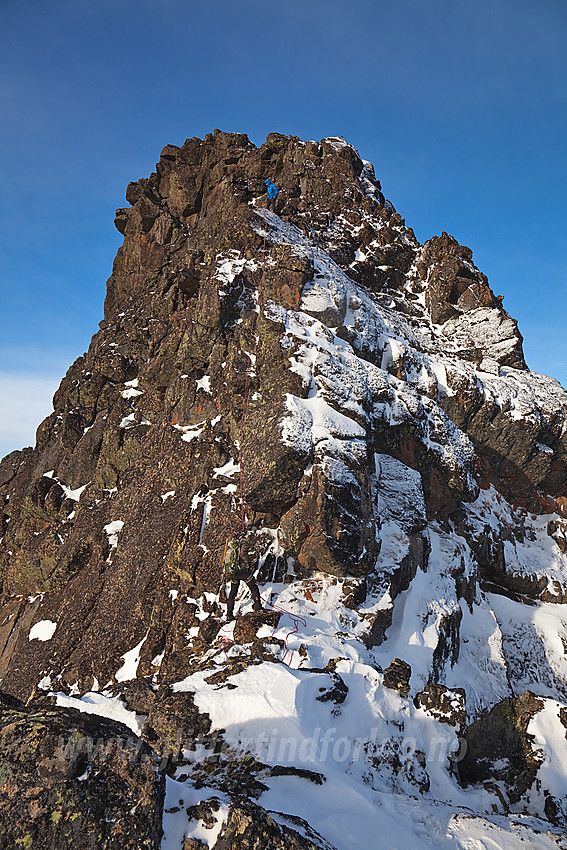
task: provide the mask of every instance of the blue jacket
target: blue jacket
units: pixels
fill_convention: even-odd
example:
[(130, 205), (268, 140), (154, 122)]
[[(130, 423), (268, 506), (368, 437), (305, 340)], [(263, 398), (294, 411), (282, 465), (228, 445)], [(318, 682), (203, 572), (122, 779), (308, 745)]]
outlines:
[(267, 186), (267, 198), (273, 198), (277, 197), (279, 191), (276, 185), (269, 180), (266, 180), (265, 182)]

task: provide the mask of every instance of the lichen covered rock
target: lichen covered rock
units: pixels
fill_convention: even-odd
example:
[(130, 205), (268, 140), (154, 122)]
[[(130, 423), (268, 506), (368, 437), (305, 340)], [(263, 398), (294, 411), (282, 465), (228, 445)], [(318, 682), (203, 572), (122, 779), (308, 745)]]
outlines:
[(126, 728), (119, 724), (82, 714), (71, 709), (46, 709), (40, 710), (3, 709), (0, 718), (0, 826), (4, 846), (55, 850), (68, 845), (85, 848), (124, 848), (158, 850), (161, 840), (161, 816), (164, 793), (164, 779), (157, 773), (158, 761), (154, 753)]

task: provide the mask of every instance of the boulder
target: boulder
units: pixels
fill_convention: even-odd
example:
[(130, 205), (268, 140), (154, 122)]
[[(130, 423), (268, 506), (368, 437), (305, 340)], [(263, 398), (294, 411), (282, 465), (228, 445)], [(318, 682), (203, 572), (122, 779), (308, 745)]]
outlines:
[(384, 670), (383, 679), (384, 686), (397, 691), (404, 697), (408, 698), (410, 690), (411, 666), (406, 662), (399, 658), (395, 658), (388, 667)]

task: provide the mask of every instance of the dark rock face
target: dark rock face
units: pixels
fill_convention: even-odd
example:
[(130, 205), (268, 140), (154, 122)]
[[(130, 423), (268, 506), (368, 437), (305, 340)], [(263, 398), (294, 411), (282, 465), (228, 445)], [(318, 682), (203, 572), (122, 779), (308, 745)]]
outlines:
[(194, 750), (196, 742), (209, 742), (209, 738), (213, 739), (212, 748), (214, 748), (214, 739), (209, 735), (211, 724), (208, 716), (200, 714), (193, 702), (192, 694), (174, 694), (165, 688), (151, 702), (148, 708), (147, 718), (142, 731), (142, 737), (156, 752), (161, 758), (161, 767), (170, 767), (180, 762), (182, 749)]
[[(501, 298), (495, 297), (488, 284), (487, 278), (472, 263), (472, 250), (460, 244), (444, 231), (441, 237), (433, 237), (424, 245), (418, 261), (418, 269), (427, 282), (425, 300), (432, 322), (436, 324), (448, 323), (446, 333), (456, 338), (459, 354), (464, 359), (481, 362), (487, 355), (501, 365), (522, 369), (526, 369), (522, 348), (522, 338), (515, 322), (501, 308)], [(483, 349), (483, 341), (487, 343), (486, 332), (490, 325), (498, 324), (499, 331), (489, 352)], [(468, 313), (465, 325), (459, 318)]]
[(239, 644), (246, 645), (254, 642), (258, 631), (264, 624), (275, 630), (281, 615), (276, 612), (265, 611), (263, 612), (251, 612), (243, 616), (238, 617), (235, 626), (233, 634), (235, 642)]
[(315, 698), (321, 702), (325, 702), (330, 701), (338, 705), (342, 704), (345, 700), (348, 694), (348, 687), (338, 673), (330, 673), (331, 681), (328, 687), (323, 686), (319, 688), (319, 695)]
[(0, 692), (0, 709), (14, 709), (23, 710), (25, 707), (23, 703), (19, 700), (11, 696), (11, 695)]
[(408, 663), (396, 657), (391, 663), (388, 668), (384, 671), (384, 686), (398, 691), (402, 696), (407, 697), (410, 691), (410, 686), (411, 668)]
[(460, 608), (453, 613), (442, 617), (439, 624), (439, 636), (437, 645), (433, 654), (433, 675), (436, 679), (448, 660), (452, 664), (456, 663), (459, 655), (459, 629), (462, 618), (462, 612)]
[(459, 245), (456, 240), (444, 231), (441, 237), (434, 237), (425, 244), (420, 260), (422, 275), (428, 277), (428, 286), (426, 294), (426, 304), (430, 312), (433, 323), (440, 324), (458, 315), (460, 311), (465, 311), (479, 307), (492, 307), (498, 304), (488, 285), (487, 278), (472, 265), (472, 252), (469, 248)]
[(159, 848), (161, 839), (161, 818), (164, 794), (164, 780), (157, 772), (158, 761), (154, 753), (124, 726), (79, 713), (71, 709), (46, 709), (28, 712), (14, 709), (4, 709), (0, 717), (0, 828), (3, 846), (39, 847), (56, 850), (65, 846), (88, 848)]
[(367, 632), (363, 637), (364, 642), (368, 648), (380, 645), (384, 641), (387, 629), (391, 626), (393, 613), (393, 606), (389, 606), (388, 608), (380, 610), (373, 614), (367, 615), (370, 626)]
[(455, 423), (470, 436), (479, 454), (478, 471), (513, 503), (522, 505), (533, 512), (540, 513), (551, 507), (545, 504), (544, 494), (562, 497), (567, 481), (564, 462), (566, 437), (563, 432), (561, 404), (550, 400), (553, 410), (542, 417), (529, 415), (510, 418), (510, 409), (496, 397), (484, 395), (478, 385), (461, 375), (455, 377), (452, 394), (441, 401), (443, 408)]
[(450, 725), (460, 727), (465, 724), (466, 716), (465, 706), (466, 700), (466, 694), (463, 688), (452, 690), (438, 683), (429, 682), (424, 690), (417, 694), (414, 700), (415, 707), (422, 707), (439, 720)]
[(541, 759), (533, 749), (526, 731), (533, 716), (543, 708), (543, 702), (527, 690), (520, 697), (507, 699), (498, 704), (484, 717), (476, 721), (463, 731), (467, 746), (464, 757), (458, 763), (459, 776), (464, 785), (483, 782), (501, 782), (506, 789), (510, 803), (517, 803), (521, 797), (534, 781)]

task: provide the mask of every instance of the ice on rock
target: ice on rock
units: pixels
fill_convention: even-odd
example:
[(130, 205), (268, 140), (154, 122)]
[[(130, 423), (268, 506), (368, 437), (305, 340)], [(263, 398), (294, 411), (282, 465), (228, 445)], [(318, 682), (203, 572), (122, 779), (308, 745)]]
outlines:
[(375, 458), (377, 485), (376, 506), (377, 514), (382, 520), (395, 522), (404, 530), (412, 530), (424, 528), (427, 522), (425, 503), (420, 473), (408, 467), (400, 461), (388, 455), (375, 453)]

